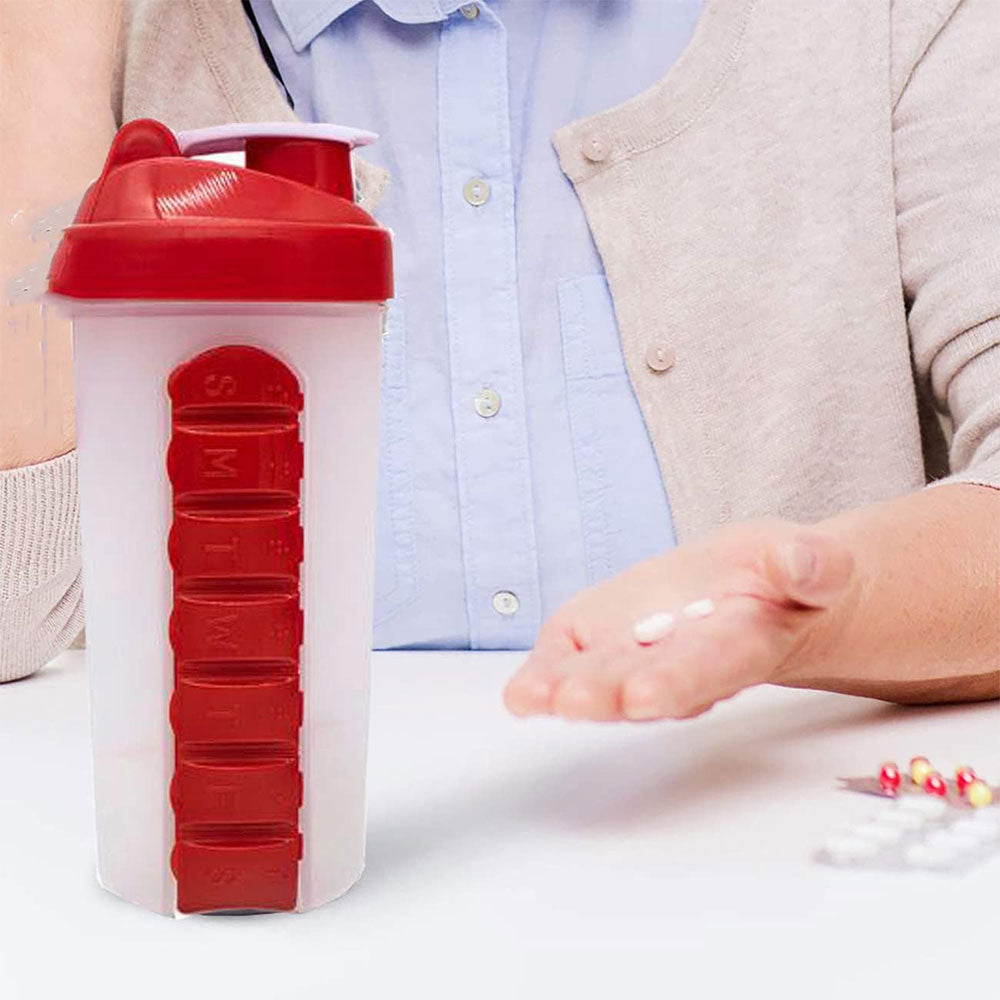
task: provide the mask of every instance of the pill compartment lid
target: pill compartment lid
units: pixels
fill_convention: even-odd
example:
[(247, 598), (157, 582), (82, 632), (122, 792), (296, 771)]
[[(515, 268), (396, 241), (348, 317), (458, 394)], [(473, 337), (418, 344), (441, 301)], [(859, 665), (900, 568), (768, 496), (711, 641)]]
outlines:
[[(381, 302), (393, 295), (391, 234), (355, 203), (350, 150), (374, 139), (373, 134), (319, 123), (240, 123), (176, 133), (151, 118), (126, 123), (116, 134), (100, 177), (87, 190), (72, 224), (64, 232), (49, 273), (49, 292), (71, 298), (86, 299)], [(244, 149), (246, 167), (191, 158), (199, 154)]]

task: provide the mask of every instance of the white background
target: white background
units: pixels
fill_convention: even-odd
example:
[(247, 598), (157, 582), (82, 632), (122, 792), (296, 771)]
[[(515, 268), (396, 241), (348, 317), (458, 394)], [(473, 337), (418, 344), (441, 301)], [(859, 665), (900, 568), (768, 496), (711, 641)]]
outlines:
[(168, 919), (142, 911), (100, 890), (95, 880), (87, 706), (82, 652), (69, 652), (33, 679), (0, 687), (0, 998), (238, 998), (597, 997), (911, 997), (996, 996), (1000, 923), (1000, 859), (963, 877), (833, 870), (809, 860), (822, 840), (881, 806), (880, 800), (836, 790), (835, 775), (869, 773), (883, 758), (928, 754), (943, 770), (968, 761), (993, 781), (1000, 779), (1000, 711), (996, 704), (913, 710), (819, 693), (758, 688), (690, 723), (601, 726), (509, 718), (499, 704), (500, 689), (519, 658), (505, 654), (377, 654), (374, 659), (368, 868), (359, 885), (340, 901), (308, 914)]

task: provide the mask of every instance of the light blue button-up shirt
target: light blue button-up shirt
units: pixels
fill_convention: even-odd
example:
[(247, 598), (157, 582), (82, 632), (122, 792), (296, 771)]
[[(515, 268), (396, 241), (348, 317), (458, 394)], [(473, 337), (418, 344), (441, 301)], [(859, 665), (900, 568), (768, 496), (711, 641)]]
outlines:
[(391, 304), (384, 350), (382, 431), (376, 549), (375, 646), (494, 649), (531, 647), (543, 619), (578, 590), (674, 545), (669, 506), (652, 447), (623, 362), (613, 308), (602, 266), (575, 191), (561, 171), (550, 138), (558, 127), (626, 100), (659, 80), (686, 46), (700, 13), (700, 0), (494, 0), (461, 6), (455, 0), (253, 0), (254, 11), (300, 118), (369, 127), (382, 136), (364, 155), (389, 170), (392, 180), (375, 214), (394, 232), (397, 297)]

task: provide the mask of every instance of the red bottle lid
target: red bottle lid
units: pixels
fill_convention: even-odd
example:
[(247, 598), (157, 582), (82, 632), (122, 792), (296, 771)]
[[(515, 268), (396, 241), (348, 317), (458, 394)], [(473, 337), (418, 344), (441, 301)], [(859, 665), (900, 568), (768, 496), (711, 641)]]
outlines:
[[(375, 138), (371, 134), (319, 124), (293, 123), (237, 124), (174, 134), (158, 121), (143, 118), (126, 123), (117, 133), (102, 173), (85, 194), (72, 225), (66, 228), (49, 273), (49, 292), (83, 299), (308, 301), (383, 301), (392, 296), (391, 235), (354, 202), (350, 150)], [(190, 158), (194, 154), (246, 149), (246, 168)]]

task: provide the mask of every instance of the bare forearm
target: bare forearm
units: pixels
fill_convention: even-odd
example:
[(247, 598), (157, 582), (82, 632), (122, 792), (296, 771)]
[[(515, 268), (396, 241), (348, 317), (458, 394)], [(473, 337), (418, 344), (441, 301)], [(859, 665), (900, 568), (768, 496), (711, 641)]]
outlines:
[(73, 446), (72, 388), (68, 326), (64, 321), (44, 312), (37, 302), (27, 301), (18, 279), (36, 265), (44, 275), (50, 248), (34, 221), (78, 197), (99, 171), (115, 128), (110, 100), (114, 48), (122, 6), (121, 0), (0, 0), (0, 134), (6, 138), (0, 146), (0, 367), (0, 469), (29, 464), (62, 454)]
[(846, 543), (855, 557), (856, 577), (849, 596), (815, 629), (781, 681), (791, 686), (810, 686), (904, 702), (935, 702), (1000, 698), (1000, 491), (974, 485), (950, 484), (840, 515), (822, 524)]

